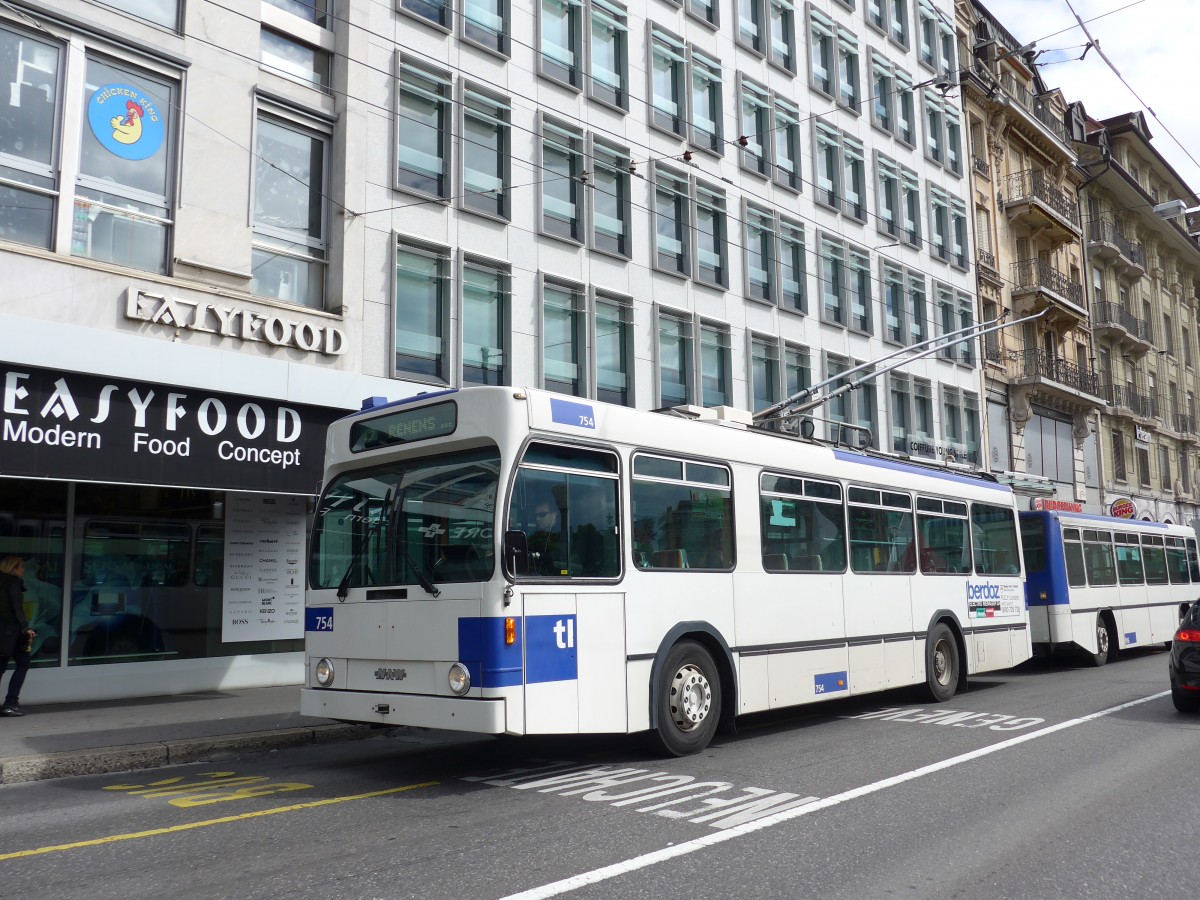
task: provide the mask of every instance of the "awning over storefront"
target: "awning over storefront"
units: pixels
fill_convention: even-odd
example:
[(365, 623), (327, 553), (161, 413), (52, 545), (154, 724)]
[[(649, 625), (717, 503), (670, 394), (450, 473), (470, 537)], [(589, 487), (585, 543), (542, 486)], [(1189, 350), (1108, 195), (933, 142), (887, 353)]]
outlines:
[(0, 475), (295, 494), (315, 494), (321, 477), (325, 434), (328, 424), (348, 411), (185, 387), (0, 363)]

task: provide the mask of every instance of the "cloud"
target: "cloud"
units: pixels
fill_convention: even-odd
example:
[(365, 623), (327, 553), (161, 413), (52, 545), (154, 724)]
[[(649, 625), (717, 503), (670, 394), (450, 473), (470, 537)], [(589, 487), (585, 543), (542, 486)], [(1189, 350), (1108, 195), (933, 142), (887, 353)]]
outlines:
[(1200, 118), (1196, 114), (1195, 92), (1191, 77), (1191, 62), (1200, 44), (1200, 17), (1196, 16), (1196, 0), (1069, 0), (1083, 22), (1130, 87), (1124, 85), (1094, 48), (1080, 61), (1087, 39), (1065, 0), (982, 0), (986, 8), (1019, 42), (1036, 44), (1043, 52), (1038, 61), (1046, 86), (1061, 89), (1068, 102), (1081, 101), (1090, 116), (1099, 119), (1144, 109), (1155, 146), (1195, 193), (1200, 185)]

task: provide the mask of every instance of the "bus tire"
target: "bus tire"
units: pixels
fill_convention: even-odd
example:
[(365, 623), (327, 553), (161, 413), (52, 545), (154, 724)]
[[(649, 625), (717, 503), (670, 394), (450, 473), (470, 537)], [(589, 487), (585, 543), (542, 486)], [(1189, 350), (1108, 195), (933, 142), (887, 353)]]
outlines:
[(961, 663), (958, 645), (953, 633), (946, 623), (938, 622), (931, 630), (927, 638), (925, 667), (927, 691), (932, 700), (939, 703), (950, 700), (956, 693), (960, 676)]
[(1106, 664), (1110, 659), (1115, 657), (1111, 631), (1103, 613), (1097, 615), (1096, 622), (1096, 635), (1098, 652), (1088, 655), (1093, 666), (1100, 667)]
[(659, 749), (666, 754), (679, 757), (699, 752), (707, 747), (716, 731), (721, 713), (721, 686), (719, 672), (710, 652), (696, 641), (682, 641), (672, 647), (665, 659), (659, 684), (655, 688), (658, 693), (658, 712), (656, 729), (653, 736)]

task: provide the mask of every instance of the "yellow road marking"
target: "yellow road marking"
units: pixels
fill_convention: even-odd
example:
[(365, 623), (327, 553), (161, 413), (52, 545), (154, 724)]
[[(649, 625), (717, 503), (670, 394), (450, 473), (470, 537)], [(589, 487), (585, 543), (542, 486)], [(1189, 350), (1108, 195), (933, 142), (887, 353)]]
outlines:
[(356, 800), (389, 795), (416, 789), (439, 785), (436, 781), (410, 785), (360, 794), (337, 797), (195, 822), (131, 833), (120, 834), (89, 840), (0, 854), (0, 861), (39, 855), (179, 832), (215, 825), (247, 820), (282, 813), (331, 805)]

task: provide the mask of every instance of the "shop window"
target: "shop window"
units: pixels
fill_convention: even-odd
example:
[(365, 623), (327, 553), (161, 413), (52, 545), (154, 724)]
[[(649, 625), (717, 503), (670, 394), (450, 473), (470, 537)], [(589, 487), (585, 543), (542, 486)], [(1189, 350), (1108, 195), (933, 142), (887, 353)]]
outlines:
[(62, 644), (62, 602), (64, 579), (68, 577), (68, 537), (66, 530), (68, 503), (68, 484), (64, 482), (3, 478), (0, 482), (0, 560), (14, 554), (25, 562), (23, 605), (31, 628), (36, 631), (31, 660), (33, 666), (57, 666), (60, 660)]

